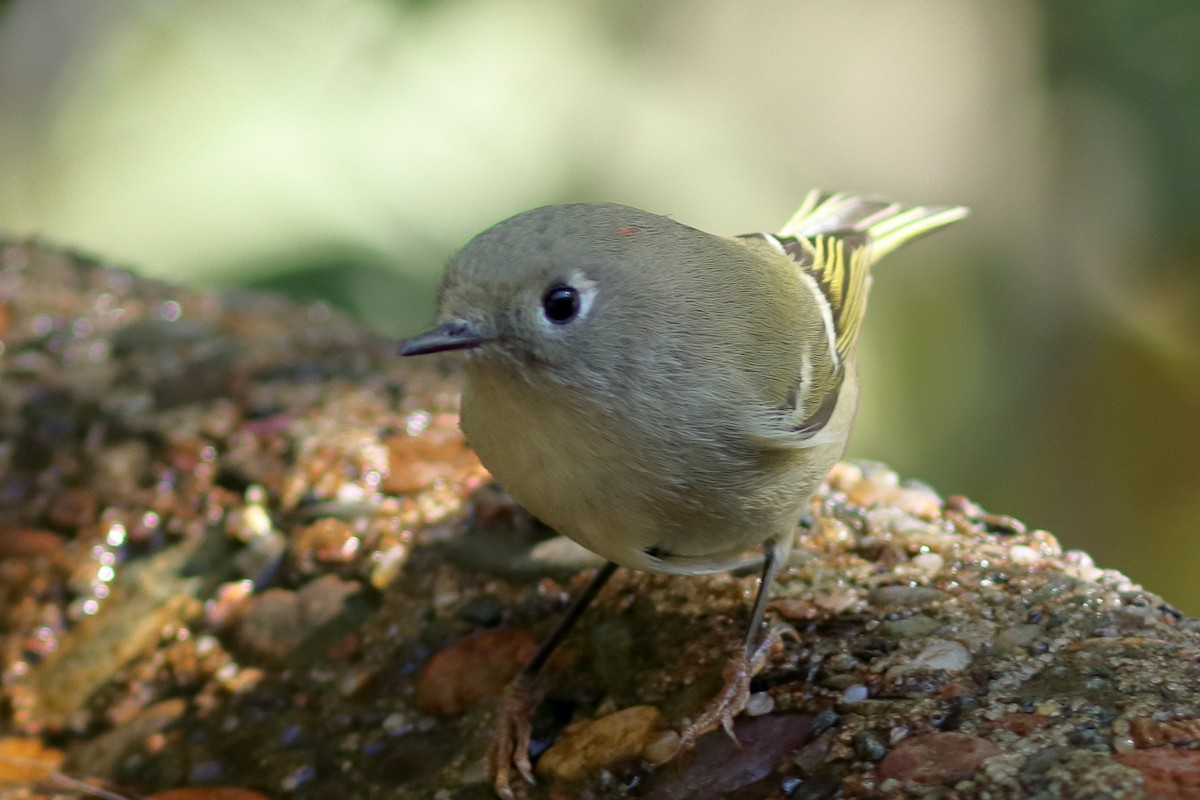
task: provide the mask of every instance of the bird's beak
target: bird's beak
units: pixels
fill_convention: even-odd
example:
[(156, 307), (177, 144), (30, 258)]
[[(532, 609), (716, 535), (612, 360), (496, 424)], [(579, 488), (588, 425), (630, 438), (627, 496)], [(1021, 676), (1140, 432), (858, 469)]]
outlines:
[(399, 353), (403, 356), (413, 356), (445, 351), (474, 348), (482, 344), (484, 340), (474, 324), (460, 320), (451, 320), (423, 333), (406, 340), (401, 346)]

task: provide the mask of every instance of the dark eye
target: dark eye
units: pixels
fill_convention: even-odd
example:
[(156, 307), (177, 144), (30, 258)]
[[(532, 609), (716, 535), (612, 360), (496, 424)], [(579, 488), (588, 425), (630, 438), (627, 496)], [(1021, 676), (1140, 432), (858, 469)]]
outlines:
[(556, 324), (565, 324), (574, 318), (580, 310), (580, 298), (579, 293), (575, 288), (568, 286), (555, 286), (548, 290), (542, 298), (543, 313), (548, 320)]

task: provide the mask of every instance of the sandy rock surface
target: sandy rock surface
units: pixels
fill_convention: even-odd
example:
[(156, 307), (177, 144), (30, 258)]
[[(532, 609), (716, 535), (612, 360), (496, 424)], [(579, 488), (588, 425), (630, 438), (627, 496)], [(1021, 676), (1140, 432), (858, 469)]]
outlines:
[[(489, 798), (484, 758), (501, 688), (586, 580), (580, 561), (494, 487), (457, 430), (458, 375), (451, 359), (410, 361), (329, 309), (250, 294), (199, 292), (146, 281), (35, 245), (0, 240), (0, 798), (33, 798), (90, 785), (130, 797)], [(1063, 552), (1052, 535), (912, 482), (877, 464), (839, 465), (797, 530), (801, 541), (774, 597), (769, 616), (796, 629), (754, 682), (751, 708), (734, 726), (740, 746), (718, 731), (678, 760), (670, 759), (673, 732), (705, 706), (740, 638), (754, 584), (753, 576), (665, 577), (620, 571), (550, 664), (535, 727), (535, 755), (547, 754), (530, 798), (1193, 797), (1200, 790), (1200, 626), (1118, 573), (1097, 568), (1083, 552)]]

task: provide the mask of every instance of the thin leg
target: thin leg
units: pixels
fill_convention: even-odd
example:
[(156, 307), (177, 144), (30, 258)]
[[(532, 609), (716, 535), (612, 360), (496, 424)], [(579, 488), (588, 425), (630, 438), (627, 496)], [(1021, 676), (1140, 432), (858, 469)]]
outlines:
[(761, 630), (766, 607), (774, 580), (790, 548), (790, 536), (784, 543), (771, 541), (764, 544), (764, 561), (759, 585), (743, 645), (731, 658), (724, 671), (722, 689), (701, 715), (680, 733), (680, 751), (690, 749), (700, 736), (720, 726), (733, 738), (733, 718), (746, 707), (751, 679), (762, 668), (768, 654), (777, 640), (775, 632), (763, 636)]
[(759, 583), (744, 643), (744, 651), (751, 654), (756, 649), (765, 614), (765, 610), (774, 581), (790, 547), (781, 546), (773, 540), (764, 544), (764, 560)]
[(508, 687), (502, 700), (499, 723), (494, 735), (489, 757), (495, 791), (501, 797), (510, 800), (514, 797), (510, 783), (511, 769), (514, 765), (523, 778), (530, 784), (534, 783), (529, 753), (532, 730), (530, 718), (541, 698), (535, 688), (537, 677), (547, 661), (619, 566), (613, 562), (607, 562), (596, 574), (582, 592), (572, 603), (551, 634), (542, 642), (537, 651)]
[(598, 571), (580, 595), (575, 599), (554, 630), (541, 644), (534, 655), (521, 670), (521, 677), (532, 678), (538, 674), (554, 651), (570, 631), (583, 613), (618, 568), (616, 562), (606, 562)]

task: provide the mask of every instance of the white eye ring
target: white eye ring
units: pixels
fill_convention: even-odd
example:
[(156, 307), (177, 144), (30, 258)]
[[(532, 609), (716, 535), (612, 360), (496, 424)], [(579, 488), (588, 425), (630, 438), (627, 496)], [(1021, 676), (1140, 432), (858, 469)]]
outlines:
[(568, 280), (555, 282), (538, 298), (539, 306), (538, 321), (546, 330), (561, 330), (586, 317), (592, 307), (596, 292), (596, 283), (586, 278), (580, 271), (569, 275)]

